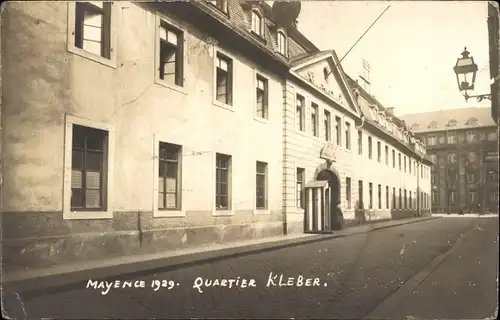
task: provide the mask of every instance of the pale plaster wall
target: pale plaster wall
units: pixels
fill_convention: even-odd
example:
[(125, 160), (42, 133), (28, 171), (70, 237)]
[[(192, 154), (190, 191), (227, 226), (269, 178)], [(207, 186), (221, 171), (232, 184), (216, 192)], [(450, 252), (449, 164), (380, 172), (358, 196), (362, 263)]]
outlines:
[(232, 155), (233, 201), (236, 210), (253, 210), (255, 193), (255, 161), (268, 162), (269, 182), (269, 210), (281, 209), (282, 108), (280, 79), (263, 72), (269, 79), (269, 100), (270, 120), (266, 123), (254, 120), (254, 65), (234, 54), (234, 112), (213, 105), (214, 62), (212, 50), (198, 50), (197, 55), (189, 55), (189, 48), (197, 45), (205, 38), (199, 31), (190, 29), (185, 35), (188, 55), (184, 70), (185, 82), (185, 94), (157, 84), (154, 80), (155, 32), (155, 14), (129, 2), (115, 2), (118, 7), (117, 62), (115, 68), (66, 52), (67, 4), (63, 2), (39, 2), (35, 3), (10, 3), (7, 28), (16, 32), (9, 33), (6, 41), (4, 76), (10, 80), (4, 83), (5, 101), (4, 121), (5, 183), (2, 197), (5, 211), (62, 211), (64, 128), (64, 114), (112, 124), (115, 130), (114, 203), (111, 204), (116, 211), (151, 211), (153, 198), (153, 138), (155, 134), (183, 146), (183, 210), (211, 210), (214, 202), (214, 151)]

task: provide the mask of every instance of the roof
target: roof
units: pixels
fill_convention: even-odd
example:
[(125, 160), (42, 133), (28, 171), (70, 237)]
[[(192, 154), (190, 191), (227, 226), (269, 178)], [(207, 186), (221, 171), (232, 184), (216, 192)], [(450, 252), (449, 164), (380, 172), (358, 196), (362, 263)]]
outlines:
[(332, 54), (334, 54), (334, 50), (325, 50), (323, 51), (319, 51), (315, 53), (303, 53), (291, 58), (290, 57), (290, 61), (293, 68), (294, 67), (309, 61), (311, 61), (323, 55)]
[(405, 115), (399, 117), (404, 120), (412, 132), (416, 133), (427, 132), (450, 130), (465, 129), (483, 127), (496, 126), (491, 115), (491, 109), (488, 107), (470, 107), (468, 108), (452, 109)]

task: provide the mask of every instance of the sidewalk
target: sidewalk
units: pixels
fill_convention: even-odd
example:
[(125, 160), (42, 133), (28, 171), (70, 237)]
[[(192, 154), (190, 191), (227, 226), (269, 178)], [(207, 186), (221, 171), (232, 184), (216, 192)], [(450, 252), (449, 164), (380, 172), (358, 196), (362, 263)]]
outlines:
[(420, 222), (436, 218), (437, 217), (422, 217), (408, 219), (381, 221), (348, 228), (329, 234), (303, 234), (265, 238), (220, 244), (201, 246), (194, 248), (163, 252), (154, 254), (127, 256), (115, 258), (104, 261), (89, 261), (44, 269), (28, 270), (16, 273), (2, 273), (2, 283), (25, 289), (42, 288), (65, 285), (69, 283), (84, 281), (90, 279), (99, 279), (129, 274), (151, 273), (161, 269), (162, 271), (203, 262), (208, 262), (237, 256), (282, 248), (353, 235), (410, 223)]

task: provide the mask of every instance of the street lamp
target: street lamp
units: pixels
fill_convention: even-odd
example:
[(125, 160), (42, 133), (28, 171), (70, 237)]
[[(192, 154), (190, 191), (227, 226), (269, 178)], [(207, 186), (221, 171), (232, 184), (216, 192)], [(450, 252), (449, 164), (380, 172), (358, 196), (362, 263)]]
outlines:
[(460, 92), (465, 91), (463, 95), (466, 101), (470, 98), (476, 98), (480, 102), (484, 99), (491, 99), (491, 94), (471, 95), (467, 94), (469, 90), (473, 91), (478, 67), (474, 62), (473, 58), (465, 47), (461, 58), (458, 58), (455, 66), (454, 71), (456, 75), (458, 87)]

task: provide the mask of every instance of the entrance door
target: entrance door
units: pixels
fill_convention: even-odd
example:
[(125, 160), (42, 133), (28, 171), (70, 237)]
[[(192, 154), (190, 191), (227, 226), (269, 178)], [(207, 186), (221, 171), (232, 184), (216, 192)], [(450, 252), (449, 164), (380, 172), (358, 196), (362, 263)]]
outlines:
[(338, 208), (341, 202), (340, 199), (340, 182), (338, 176), (332, 170), (326, 169), (319, 172), (317, 176), (317, 180), (325, 180), (329, 182), (329, 195), (328, 200), (329, 220), (329, 224), (330, 230), (338, 230), (342, 228), (341, 214)]

